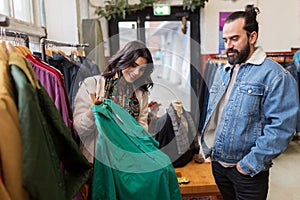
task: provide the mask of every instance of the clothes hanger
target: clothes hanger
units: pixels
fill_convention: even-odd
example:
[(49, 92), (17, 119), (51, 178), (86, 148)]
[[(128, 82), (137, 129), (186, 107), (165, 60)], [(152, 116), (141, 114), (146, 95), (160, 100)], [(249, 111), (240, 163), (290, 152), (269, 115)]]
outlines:
[(2, 40), (1, 39), (1, 43), (0, 44), (2, 48), (6, 48), (6, 42)]
[(82, 57), (82, 53), (78, 50), (72, 50), (71, 52), (71, 56), (70, 56), (73, 61), (78, 62), (80, 61), (80, 58), (78, 57)]
[(52, 55), (53, 49), (49, 49), (49, 46), (47, 45), (45, 50), (45, 54), (50, 57), (53, 58), (53, 53)]
[(23, 57), (27, 56), (26, 55), (26, 54), (23, 49), (18, 46), (14, 46), (16, 50), (16, 52), (22, 56)]
[(285, 64), (288, 63), (293, 62), (292, 54), (287, 54), (281, 53), (283, 54), (268, 54), (267, 57), (281, 64)]
[[(24, 61), (23, 59), (24, 65), (20, 65), (19, 67), (23, 70), (24, 74), (26, 74), (26, 75), (29, 80), (29, 81), (34, 88), (40, 89), (41, 87), (38, 81), (38, 79), (37, 79), (32, 67), (29, 67), (26, 63), (25, 61), (24, 63), (25, 58)], [(16, 47), (9, 42), (6, 43), (7, 52), (13, 54), (19, 53), (18, 52), (18, 51)]]
[(5, 32), (4, 28), (2, 27), (1, 26), (0, 33), (0, 38), (1, 36), (0, 43), (1, 47), (6, 50), (6, 43), (4, 39), (3, 41), (3, 38), (6, 39)]
[(7, 42), (6, 44), (6, 48), (9, 54), (10, 53), (17, 53), (15, 52), (19, 53), (19, 52), (15, 47), (15, 46), (10, 43), (12, 42)]
[(82, 49), (82, 57), (86, 57), (85, 50), (85, 46), (83, 46)]
[(57, 50), (57, 53), (63, 55), (65, 57), (66, 57), (66, 53), (61, 50)]
[(20, 49), (25, 57), (29, 54), (32, 55), (32, 54), (31, 50), (26, 46), (22, 45), (17, 44), (19, 45), (16, 45), (16, 48)]
[(14, 40), (15, 45), (14, 45), (16, 49), (17, 52), (24, 57), (25, 57), (29, 54), (32, 54), (28, 47), (20, 45), (20, 44), (22, 40), (21, 36), (16, 32), (15, 34), (16, 36)]

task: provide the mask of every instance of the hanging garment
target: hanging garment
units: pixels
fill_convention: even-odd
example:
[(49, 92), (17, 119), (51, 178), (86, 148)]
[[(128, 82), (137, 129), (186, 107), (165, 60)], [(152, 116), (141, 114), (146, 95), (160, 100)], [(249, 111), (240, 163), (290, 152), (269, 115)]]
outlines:
[(61, 114), (65, 123), (67, 126), (71, 131), (72, 133), (72, 117), (71, 110), (69, 105), (69, 101), (67, 95), (64, 83), (64, 79), (63, 75), (60, 71), (49, 65), (43, 62), (37, 57), (33, 57), (32, 55), (28, 54), (26, 57), (27, 59), (30, 63), (31, 64), (36, 76), (39, 80), (41, 84), (46, 90), (49, 95), (53, 101), (57, 109)]
[(84, 57), (79, 56), (79, 61), (75, 63), (79, 68), (78, 72), (77, 73), (76, 78), (74, 81), (71, 98), (70, 106), (72, 111), (74, 111), (74, 101), (80, 86), (82, 82), (86, 78), (98, 75), (100, 75), (100, 72), (98, 67), (91, 59)]
[(199, 123), (198, 130), (201, 130), (205, 120), (207, 107), (209, 96), (209, 91), (213, 82), (214, 76), (216, 71), (218, 67), (221, 67), (225, 65), (226, 63), (221, 60), (215, 59), (208, 59), (205, 64), (204, 79), (203, 86), (201, 87), (202, 89), (199, 93), (198, 97), (201, 99), (200, 109), (201, 111)]
[(155, 130), (156, 135), (155, 138), (159, 143), (159, 148), (169, 156), (171, 160), (174, 167), (182, 167), (192, 160), (195, 154), (199, 154), (198, 134), (193, 120), (189, 113), (183, 109), (183, 113), (179, 119), (176, 114), (172, 105), (171, 104), (164, 115), (157, 120)]
[(12, 199), (17, 200), (24, 200), (29, 199), (28, 193), (24, 189), (22, 185), (22, 172), (21, 168), (22, 162), (22, 145), (20, 133), (20, 128), (18, 116), (18, 111), (15, 102), (15, 97), (13, 84), (11, 80), (11, 76), (9, 74), (9, 70), (7, 66), (8, 56), (4, 48), (0, 47), (0, 139), (0, 200), (8, 200)]
[(46, 56), (46, 62), (57, 69), (63, 74), (65, 87), (68, 99), (68, 104), (71, 105), (73, 104), (73, 100), (72, 97), (74, 85), (79, 68), (80, 67), (73, 62), (68, 59), (68, 58), (61, 54), (53, 52), (52, 55), (54, 57)]
[[(15, 53), (9, 54), (9, 60), (8, 64), (15, 87), (18, 111), (18, 116), (21, 128), (22, 148), (22, 165), (23, 187), (29, 192), (31, 200), (51, 200), (55, 199), (64, 200), (70, 200), (80, 189), (87, 179), (91, 167), (83, 155), (72, 137), (70, 132), (45, 89), (39, 84), (30, 65), (26, 59), (21, 57)], [(60, 165), (62, 163), (63, 173)]]
[(85, 48), (86, 55), (89, 59), (94, 60), (98, 67), (100, 72), (104, 72), (104, 71), (106, 67), (106, 61), (105, 56), (104, 43), (101, 25), (99, 19), (82, 19), (82, 27), (81, 32), (82, 30), (82, 35), (83, 43), (85, 43), (89, 44), (89, 46)]
[(294, 53), (293, 60), (294, 63), (296, 67), (298, 73), (299, 71), (300, 73), (300, 49), (298, 50)]
[(157, 141), (126, 111), (120, 106), (108, 98), (100, 105), (96, 105), (92, 107), (95, 117), (95, 119), (99, 134), (97, 144), (94, 168), (94, 175), (92, 192), (93, 194), (93, 200), (115, 200), (116, 198), (120, 200), (174, 200), (181, 199), (181, 195), (176, 175), (173, 167), (167, 155), (159, 150)]

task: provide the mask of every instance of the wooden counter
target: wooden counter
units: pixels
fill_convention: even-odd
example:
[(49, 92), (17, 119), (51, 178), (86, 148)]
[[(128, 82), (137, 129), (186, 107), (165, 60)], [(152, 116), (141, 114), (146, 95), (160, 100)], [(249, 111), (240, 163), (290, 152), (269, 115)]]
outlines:
[(218, 188), (213, 177), (211, 169), (211, 164), (210, 162), (200, 163), (202, 164), (195, 163), (193, 160), (185, 166), (180, 168), (175, 168), (176, 174), (180, 174), (185, 177), (189, 179), (191, 181), (187, 184), (180, 184), (180, 189), (183, 197), (194, 197), (209, 196), (220, 195), (219, 189)]

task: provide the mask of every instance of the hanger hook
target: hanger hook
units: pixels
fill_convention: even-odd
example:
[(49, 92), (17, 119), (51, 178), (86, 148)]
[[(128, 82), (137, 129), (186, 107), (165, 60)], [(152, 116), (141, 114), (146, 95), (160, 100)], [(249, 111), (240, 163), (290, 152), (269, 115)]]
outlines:
[(2, 41), (3, 38), (3, 27), (1, 27), (0, 32), (0, 37)]
[(82, 56), (85, 57), (86, 56), (85, 53), (85, 47), (87, 46), (83, 45), (82, 52)]
[(3, 27), (3, 32), (4, 40), (7, 41), (6, 29), (4, 28)]
[(20, 43), (21, 34), (18, 32), (17, 33), (16, 42), (17, 44), (15, 45), (19, 45)]

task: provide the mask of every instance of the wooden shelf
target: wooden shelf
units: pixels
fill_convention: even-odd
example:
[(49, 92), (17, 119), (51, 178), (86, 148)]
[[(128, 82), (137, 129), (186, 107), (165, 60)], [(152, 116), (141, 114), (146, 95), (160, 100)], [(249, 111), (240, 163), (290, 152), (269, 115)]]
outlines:
[(175, 172), (180, 174), (185, 177), (189, 179), (191, 181), (187, 184), (180, 184), (180, 189), (183, 197), (192, 197), (209, 196), (220, 195), (220, 192), (215, 182), (213, 175), (212, 176), (211, 163), (209, 162), (202, 163), (200, 164), (196, 163), (193, 161), (192, 161), (185, 166), (180, 168), (175, 168)]

